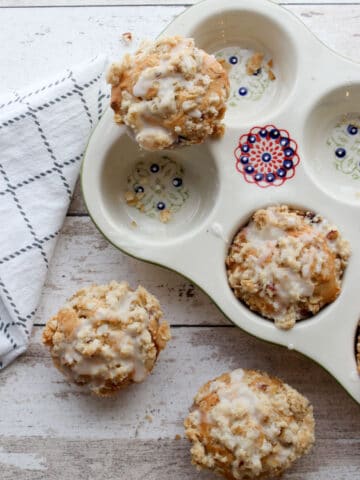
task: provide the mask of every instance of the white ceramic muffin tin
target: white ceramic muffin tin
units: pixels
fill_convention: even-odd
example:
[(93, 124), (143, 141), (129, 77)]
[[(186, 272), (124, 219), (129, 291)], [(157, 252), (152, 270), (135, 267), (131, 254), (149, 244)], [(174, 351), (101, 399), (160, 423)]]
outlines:
[[(124, 200), (128, 179), (138, 161), (143, 161), (143, 168), (161, 161), (164, 152), (154, 153), (141, 152), (123, 128), (113, 123), (113, 112), (108, 108), (90, 141), (83, 164), (82, 189), (88, 210), (97, 227), (113, 245), (130, 255), (177, 271), (202, 288), (233, 323), (255, 336), (300, 352), (316, 361), (332, 374), (355, 399), (360, 403), (360, 377), (357, 373), (355, 355), (355, 337), (360, 313), (360, 66), (334, 53), (316, 39), (306, 27), (291, 13), (267, 0), (208, 0), (197, 4), (178, 17), (162, 34), (171, 36), (177, 34), (194, 38), (197, 45), (210, 53), (223, 52), (224, 59), (233, 52), (264, 52), (268, 59), (272, 58), (276, 80), (262, 87), (255, 99), (245, 98), (245, 90), (253, 87), (235, 83), (254, 81), (234, 69), (232, 81), (232, 104), (228, 109), (225, 119), (226, 131), (222, 139), (166, 153), (181, 170), (183, 177), (172, 186), (183, 188), (182, 199), (169, 223), (164, 224), (152, 216), (127, 205)], [(278, 330), (273, 323), (252, 312), (236, 299), (227, 282), (225, 260), (232, 237), (255, 210), (269, 205), (282, 203), (300, 207), (318, 213), (336, 225), (351, 245), (352, 255), (343, 280), (342, 291), (337, 300), (310, 319), (299, 322), (289, 331)], [(261, 166), (265, 174), (255, 179), (251, 167), (264, 150), (278, 160)], [(160, 194), (169, 195), (163, 188), (159, 178)], [(234, 66), (242, 59), (233, 57), (230, 61)], [(251, 146), (243, 152), (238, 144)], [(242, 88), (240, 96), (236, 97), (236, 87)], [(154, 196), (149, 201), (157, 202)]]

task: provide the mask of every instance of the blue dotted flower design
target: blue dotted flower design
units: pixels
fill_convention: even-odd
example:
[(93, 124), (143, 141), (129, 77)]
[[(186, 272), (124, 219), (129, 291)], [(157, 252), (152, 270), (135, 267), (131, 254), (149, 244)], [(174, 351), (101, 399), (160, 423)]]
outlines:
[(354, 180), (360, 180), (360, 116), (347, 115), (336, 124), (326, 142), (330, 150), (330, 153), (333, 157), (336, 170), (351, 177)]
[(290, 138), (289, 133), (283, 129), (279, 129), (273, 125), (268, 125), (264, 127), (254, 127), (248, 133), (241, 136), (237, 148), (235, 149), (236, 165), (237, 170), (243, 175), (245, 180), (249, 183), (253, 183), (262, 188), (273, 186), (280, 186), (287, 180), (294, 177), (296, 168), (300, 161), (297, 151), (297, 144), (294, 140)]
[(189, 191), (184, 180), (184, 168), (166, 154), (154, 161), (148, 160), (138, 162), (129, 176), (127, 184), (129, 192), (135, 193), (137, 201), (130, 204), (142, 213), (152, 218), (159, 218), (160, 213), (166, 210), (171, 213), (175, 213), (180, 210), (189, 197)]

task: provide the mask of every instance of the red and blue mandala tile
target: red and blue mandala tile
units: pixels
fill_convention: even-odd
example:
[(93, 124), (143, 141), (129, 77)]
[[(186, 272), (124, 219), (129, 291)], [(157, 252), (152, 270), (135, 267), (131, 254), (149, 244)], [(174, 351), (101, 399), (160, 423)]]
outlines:
[(240, 137), (238, 146), (235, 150), (236, 164), (237, 169), (248, 183), (253, 183), (262, 188), (266, 188), (272, 186), (280, 186), (286, 181), (294, 177), (296, 168), (300, 161), (297, 143), (292, 139), (287, 131), (283, 129), (279, 129), (273, 125), (268, 125), (264, 127), (255, 127), (251, 129), (249, 133), (245, 134)]

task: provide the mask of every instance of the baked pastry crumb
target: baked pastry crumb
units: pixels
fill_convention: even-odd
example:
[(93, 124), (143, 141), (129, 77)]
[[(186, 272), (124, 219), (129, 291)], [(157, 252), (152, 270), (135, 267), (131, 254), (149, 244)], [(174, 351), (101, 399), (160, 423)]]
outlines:
[(112, 282), (107, 285), (94, 285), (80, 290), (72, 296), (61, 310), (48, 321), (43, 333), (43, 343), (49, 347), (54, 364), (70, 381), (88, 388), (91, 392), (101, 396), (111, 395), (133, 382), (142, 382), (152, 370), (160, 351), (164, 349), (170, 337), (170, 330), (166, 321), (160, 322), (162, 313), (158, 300), (142, 287), (132, 290), (126, 282)]
[(229, 284), (237, 298), (243, 301), (250, 308), (264, 317), (274, 320), (277, 327), (284, 329), (292, 328), (296, 321), (307, 318), (317, 313), (321, 308), (335, 300), (340, 293), (342, 277), (350, 255), (350, 247), (348, 242), (342, 238), (337, 228), (315, 213), (297, 210), (283, 205), (270, 207), (256, 211), (248, 224), (237, 233), (230, 247), (226, 263)]
[(171, 213), (168, 209), (164, 209), (166, 210), (161, 211), (159, 217), (161, 222), (164, 223), (168, 223), (171, 219)]
[(213, 55), (209, 55), (201, 49), (196, 48), (193, 39), (175, 36), (161, 38), (153, 42), (143, 42), (134, 55), (125, 55), (122, 62), (113, 64), (108, 71), (107, 80), (112, 86), (111, 101), (115, 122), (126, 125), (142, 149), (153, 151), (187, 145), (201, 143), (208, 137), (215, 137), (223, 134), (224, 128), (222, 122), (229, 93), (229, 80), (226, 72)]
[(267, 71), (268, 77), (271, 81), (275, 81), (276, 77), (273, 71), (273, 59), (270, 59), (265, 65), (264, 60), (265, 54), (258, 52), (256, 52), (249, 58), (246, 65), (246, 69), (247, 75), (258, 75), (263, 67)]
[(136, 208), (140, 211), (144, 211), (144, 206), (141, 200), (143, 198), (144, 194), (141, 192), (136, 193), (130, 191), (126, 191), (124, 195), (125, 200), (128, 205)]
[(228, 62), (223, 58), (216, 59), (228, 74), (231, 70), (231, 66), (229, 62)]
[(121, 37), (123, 42), (125, 45), (129, 45), (132, 41), (133, 40), (132, 33), (130, 32), (124, 32)]
[(273, 81), (277, 78), (276, 77), (273, 71), (269, 69), (268, 72), (268, 76), (271, 81)]
[(264, 54), (259, 52), (255, 52), (248, 60), (246, 66), (246, 71), (248, 75), (253, 75), (259, 73), (259, 72), (262, 67), (264, 58)]
[(268, 76), (271, 81), (273, 81), (277, 78), (276, 77), (272, 69), (273, 67), (273, 60), (271, 59), (267, 62), (266, 67), (268, 74)]
[(272, 478), (280, 475), (292, 465), (294, 461), (311, 449), (315, 439), (313, 411), (309, 401), (297, 391), (278, 379), (262, 372), (238, 369), (230, 373), (226, 373), (204, 385), (197, 394), (189, 415), (184, 423), (186, 436), (192, 444), (191, 451), (192, 463), (201, 469), (205, 468), (214, 471), (229, 480), (258, 480)]

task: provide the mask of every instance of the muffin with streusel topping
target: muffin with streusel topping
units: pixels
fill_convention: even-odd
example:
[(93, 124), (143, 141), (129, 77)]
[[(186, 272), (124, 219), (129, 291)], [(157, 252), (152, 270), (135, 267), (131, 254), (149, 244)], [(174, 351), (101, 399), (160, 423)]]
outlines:
[(96, 285), (85, 288), (74, 294), (60, 311), (48, 321), (43, 334), (43, 343), (49, 347), (54, 364), (71, 382), (85, 386), (92, 392), (101, 396), (110, 395), (133, 382), (142, 382), (153, 369), (159, 353), (165, 346), (170, 337), (169, 325), (164, 321), (160, 322), (162, 313), (158, 300), (140, 285), (134, 292), (126, 282), (112, 282), (107, 285)]
[(126, 54), (121, 63), (115, 63), (110, 67), (107, 77), (108, 82), (112, 85), (111, 106), (115, 113), (115, 121), (119, 124), (125, 124), (142, 149), (153, 151), (201, 143), (208, 137), (221, 136), (224, 128), (222, 122), (229, 93), (229, 82), (227, 73), (221, 64), (211, 55), (200, 49), (196, 48), (193, 39), (175, 36), (161, 38), (153, 42), (143, 42), (134, 55)]
[(314, 421), (312, 408), (308, 400), (293, 388), (274, 377), (258, 371), (238, 369), (230, 373), (226, 373), (204, 385), (197, 394), (189, 415), (184, 423), (186, 435), (192, 443), (191, 451), (192, 463), (198, 467), (212, 470), (230, 480), (261, 480), (281, 475), (298, 458), (309, 451), (314, 441)]
[(267, 318), (274, 320), (277, 327), (284, 329), (292, 328), (296, 322), (316, 314), (321, 308), (335, 300), (340, 293), (342, 277), (350, 255), (349, 243), (343, 239), (337, 228), (319, 215), (312, 212), (295, 209), (283, 205), (270, 207), (256, 211), (248, 224), (237, 233), (230, 247), (226, 263), (229, 284), (236, 296), (254, 311)]

